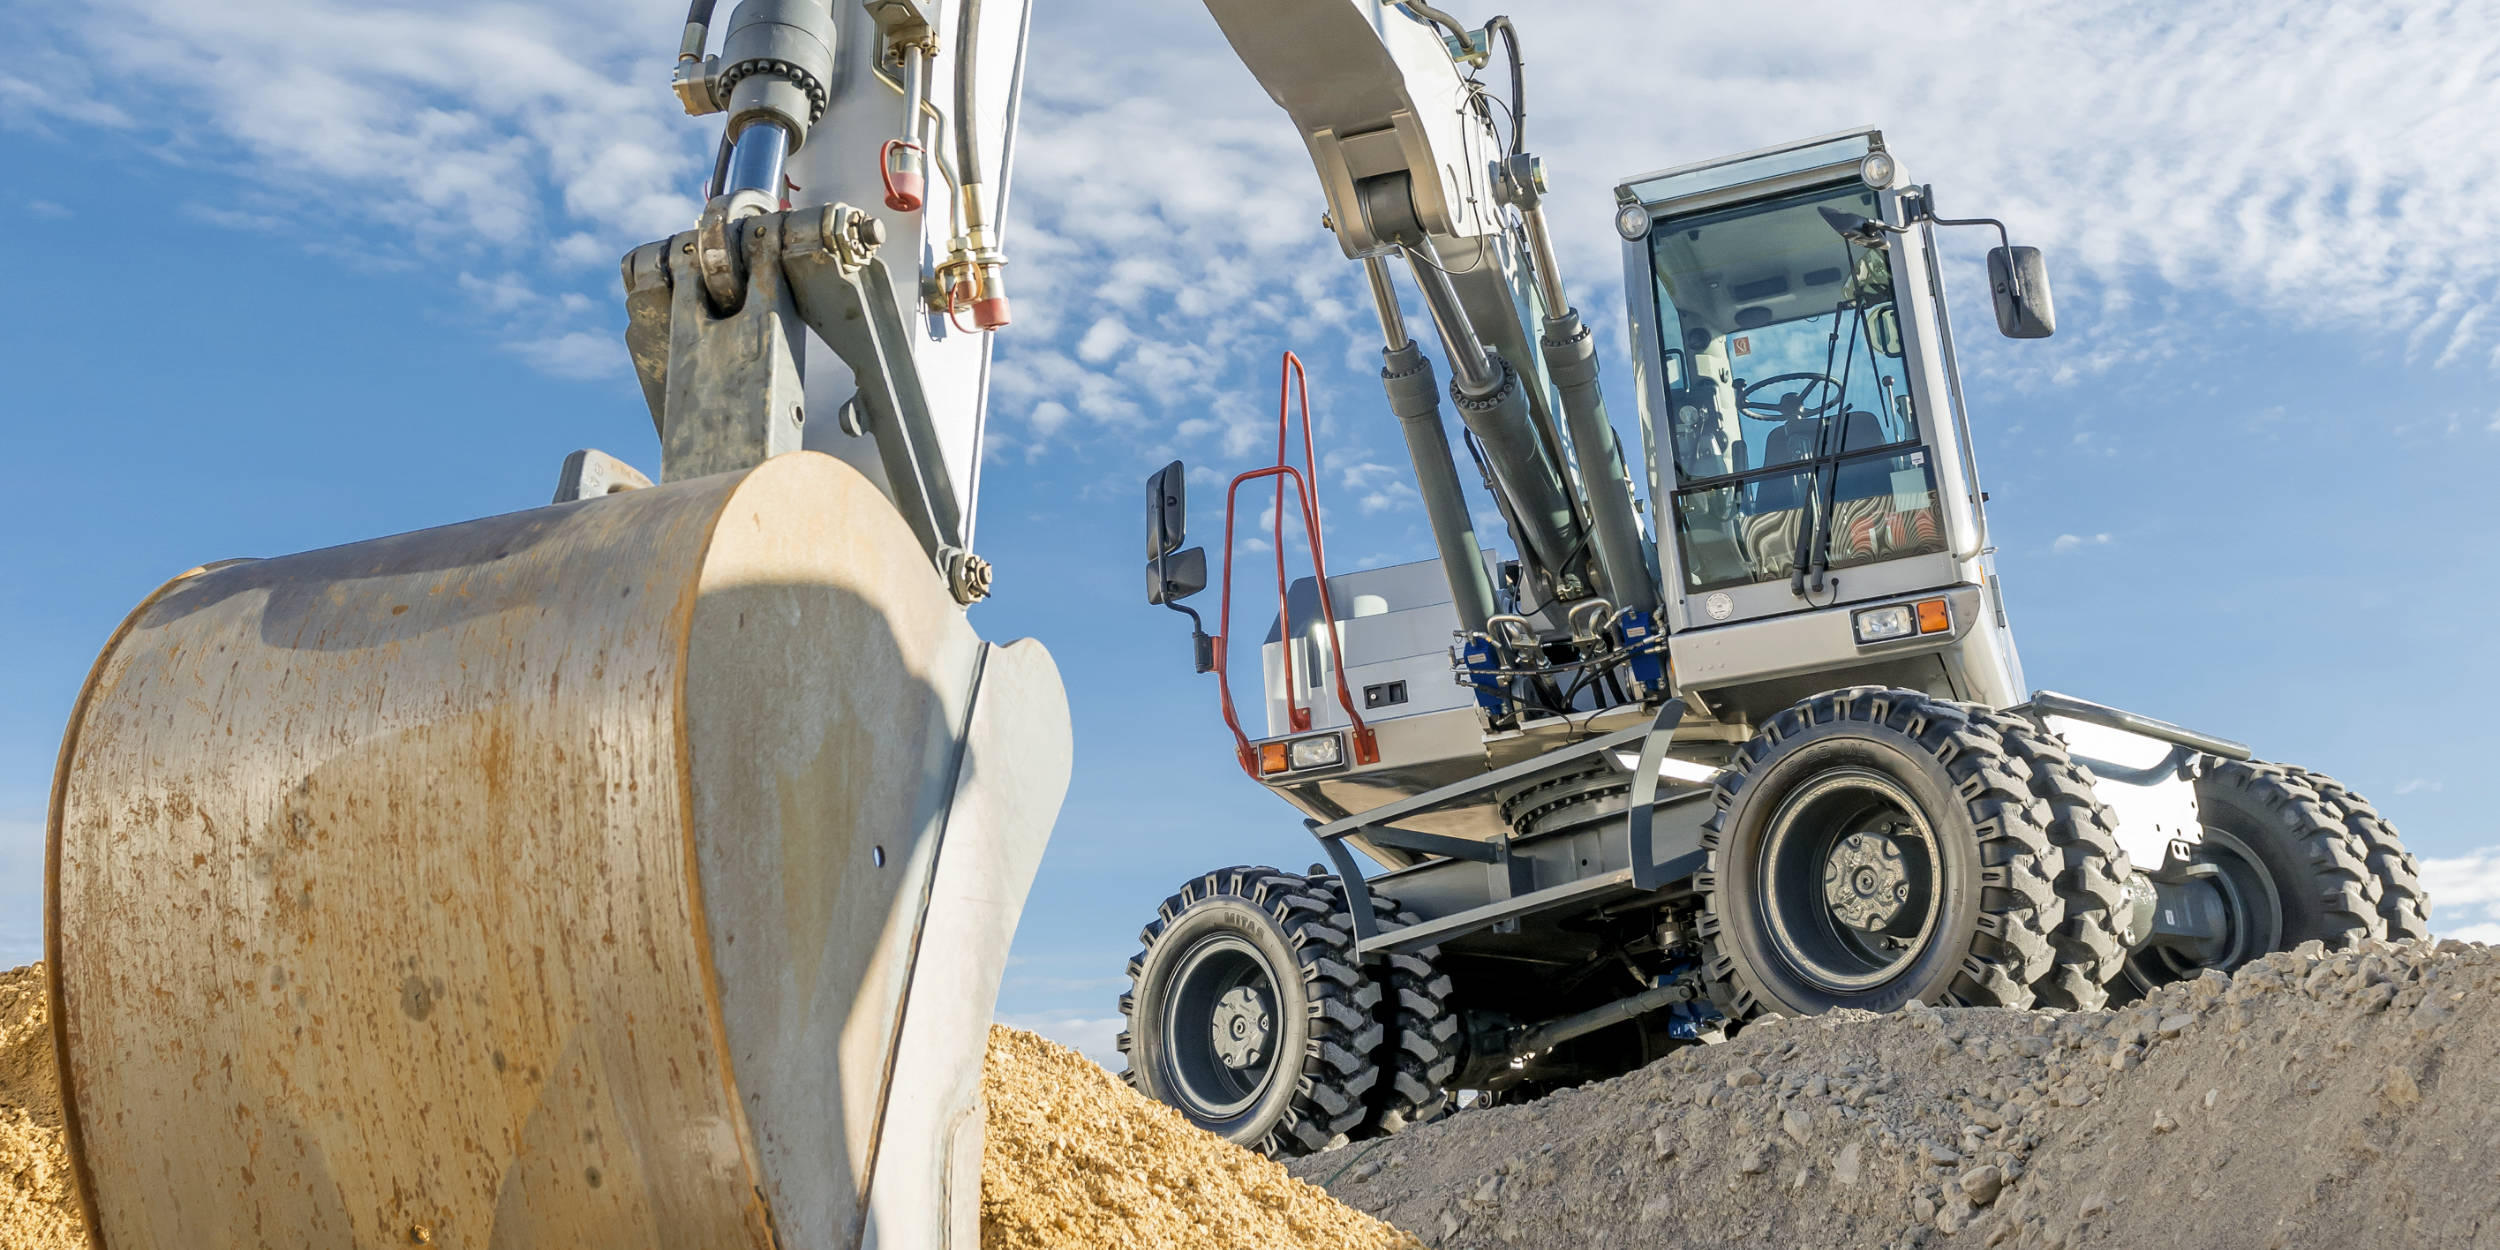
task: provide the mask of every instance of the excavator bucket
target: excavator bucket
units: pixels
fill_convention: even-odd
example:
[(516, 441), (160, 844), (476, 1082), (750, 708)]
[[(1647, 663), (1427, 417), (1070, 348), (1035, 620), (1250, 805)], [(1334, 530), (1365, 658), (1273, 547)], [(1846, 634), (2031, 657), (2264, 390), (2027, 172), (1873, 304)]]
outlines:
[(1070, 773), (1068, 710), (1054, 663), (1037, 642), (992, 646), (978, 638), (886, 496), (839, 460), (802, 451), (727, 473), (293, 556), (209, 566), (174, 579), (139, 606), (106, 647), (78, 701), (61, 755), (50, 825), (48, 964), (71, 1155), (103, 1247), (976, 1247), (983, 1046), (1007, 947)]

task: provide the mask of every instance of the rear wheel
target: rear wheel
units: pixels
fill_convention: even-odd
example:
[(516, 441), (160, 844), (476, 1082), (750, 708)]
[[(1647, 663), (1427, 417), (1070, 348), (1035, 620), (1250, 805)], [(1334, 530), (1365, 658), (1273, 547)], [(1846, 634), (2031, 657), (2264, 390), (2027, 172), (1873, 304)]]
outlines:
[(1129, 1061), (1129, 1083), (1213, 1133), (1278, 1158), (1311, 1153), (1356, 1130), (1369, 1115), (1383, 1030), (1375, 1017), (1382, 991), (1351, 959), (1353, 937), (1336, 883), (1260, 867), (1234, 867), (1205, 875), (1165, 900), (1141, 934), (1143, 949), (1128, 965), (1133, 988), (1120, 1001), (1127, 1025), (1117, 1044)]
[(2381, 890), (2378, 909), (2390, 939), (2403, 940), (2427, 938), (2429, 900), (2419, 878), (2419, 864), (2403, 845), (2396, 829), (2365, 799), (2324, 774), (2302, 771), (2300, 777), (2314, 789), (2329, 812), (2340, 819)]
[[(1378, 1064), (1381, 1076), (1371, 1094), (1372, 1111), (1356, 1136), (1386, 1135), (1442, 1117), (1452, 1108), (1454, 1093), (1449, 1087), (1461, 1058), (1460, 1019), (1450, 1004), (1451, 979), (1438, 968), (1439, 947), (1428, 947), (1420, 951), (1385, 955), (1368, 970), (1381, 993), (1377, 1016), (1384, 1030)], [(1389, 900), (1374, 895), (1375, 912), (1387, 928), (1416, 924), (1420, 918)]]
[(2228, 971), (2262, 955), (2315, 939), (2331, 950), (2389, 933), (2379, 909), (2383, 891), (2370, 866), (2368, 848), (2346, 827), (2345, 818), (2295, 768), (2255, 761), (2210, 761), (2196, 788), (2202, 838), (2193, 861), (2222, 897), (2225, 935), (2199, 946), (2158, 945), (2145, 948), (2128, 961), (2128, 978), (2141, 990), (2214, 968)]
[(1841, 1007), (1888, 1011), (1912, 1001), (2024, 1007), (2056, 958), (2051, 938), (2065, 912), (2053, 880), (2063, 863), (2048, 833), (2049, 808), (2032, 795), (2025, 764), (2011, 755), (1997, 730), (1965, 708), (1910, 691), (1858, 687), (1816, 696), (1777, 714), (1741, 749), (1717, 782), (1717, 811), (1703, 837), (1708, 860), (1700, 879), (1707, 974), (1721, 1010), (1738, 1022), (1771, 1010), (1799, 1016)]
[(2116, 818), (2098, 798), (2092, 773), (2072, 758), (2061, 738), (2020, 718), (1997, 713), (1975, 713), (1976, 717), (1999, 731), (2009, 753), (2027, 767), (2031, 793), (2048, 806), (2048, 834), (2059, 853), (2060, 867), (2055, 884), (2064, 905), (2064, 919), (2051, 936), (2057, 954), (2049, 974), (2034, 987), (2038, 1005), (2073, 1010), (2100, 1010), (2108, 1003), (2108, 987), (2121, 979), (2129, 950), (2125, 935), (2129, 880), (2135, 869), (2118, 840)]

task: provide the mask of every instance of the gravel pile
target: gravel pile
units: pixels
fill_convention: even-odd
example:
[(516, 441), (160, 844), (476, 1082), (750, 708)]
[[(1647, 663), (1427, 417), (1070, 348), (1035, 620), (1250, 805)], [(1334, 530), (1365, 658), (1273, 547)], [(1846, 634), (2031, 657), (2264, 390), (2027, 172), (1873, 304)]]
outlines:
[(2500, 952), (2479, 945), (2371, 942), (2330, 956), (2312, 945), (2161, 990), (2131, 1008), (2095, 1013), (1918, 1008), (1884, 1018), (1856, 1013), (1756, 1024), (1725, 1045), (1687, 1050), (1637, 1073), (1516, 1107), (1468, 1111), (1405, 1135), (1299, 1160), (1294, 1172), (1444, 1248), (1760, 1245), (2208, 1246), (2500, 1245), (2500, 1013)]

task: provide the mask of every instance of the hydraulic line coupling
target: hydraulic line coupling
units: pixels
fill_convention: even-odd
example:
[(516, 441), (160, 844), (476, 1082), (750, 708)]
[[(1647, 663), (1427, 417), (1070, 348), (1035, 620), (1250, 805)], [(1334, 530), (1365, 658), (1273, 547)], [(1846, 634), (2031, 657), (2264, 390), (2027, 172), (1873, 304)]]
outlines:
[(719, 55), (707, 57), (681, 56), (672, 83), (689, 116), (728, 112), (727, 140), (733, 144), (752, 123), (769, 120), (788, 135), (787, 151), (796, 151), (828, 106), (835, 40), (830, 9), (822, 0), (744, 0), (732, 14)]
[(960, 187), (961, 216), (966, 232), (952, 241), (948, 260), (940, 267), (939, 282), (947, 297), (950, 312), (965, 306), (971, 311), (973, 325), (985, 331), (1007, 326), (1011, 319), (1003, 278), (1006, 257), (998, 244), (986, 184), (967, 181)]
[(897, 212), (917, 212), (924, 206), (926, 189), (926, 149), (920, 140), (926, 107), (929, 68), (937, 52), (935, 16), (921, 0), (866, 0), (866, 8), (876, 23), (883, 46), (878, 59), (900, 72), (904, 101), (899, 135), (880, 146), (879, 159), (885, 206)]

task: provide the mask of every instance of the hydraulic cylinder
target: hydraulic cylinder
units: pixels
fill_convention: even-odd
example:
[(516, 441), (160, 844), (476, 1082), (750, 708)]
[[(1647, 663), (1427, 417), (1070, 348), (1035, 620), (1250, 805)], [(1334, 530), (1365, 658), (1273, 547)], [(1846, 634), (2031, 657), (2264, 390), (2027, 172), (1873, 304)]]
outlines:
[(1600, 388), (1592, 334), (1575, 309), (1568, 308), (1546, 319), (1540, 345), (1549, 374), (1559, 390), (1563, 414), (1588, 502), (1596, 559), (1608, 598), (1617, 606), (1654, 610), (1657, 595), (1628, 489), (1628, 478), (1618, 440), (1606, 414)]
[(1495, 607), (1494, 594), (1442, 421), (1438, 387), (1430, 361), (1410, 339), (1384, 352), (1382, 380), (1393, 413), (1397, 416), (1413, 465), (1416, 482), (1449, 584), (1461, 626), (1470, 633), (1483, 631)]

